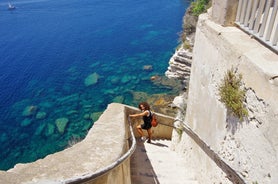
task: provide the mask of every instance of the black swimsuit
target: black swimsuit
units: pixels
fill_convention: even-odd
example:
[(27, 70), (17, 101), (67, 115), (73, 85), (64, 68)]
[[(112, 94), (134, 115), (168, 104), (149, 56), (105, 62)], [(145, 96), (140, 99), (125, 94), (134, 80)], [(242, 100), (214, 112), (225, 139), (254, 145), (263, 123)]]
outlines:
[(143, 123), (141, 126), (141, 128), (147, 130), (151, 128), (152, 127), (151, 123), (152, 117), (150, 110), (149, 112), (149, 116), (143, 116), (144, 125)]

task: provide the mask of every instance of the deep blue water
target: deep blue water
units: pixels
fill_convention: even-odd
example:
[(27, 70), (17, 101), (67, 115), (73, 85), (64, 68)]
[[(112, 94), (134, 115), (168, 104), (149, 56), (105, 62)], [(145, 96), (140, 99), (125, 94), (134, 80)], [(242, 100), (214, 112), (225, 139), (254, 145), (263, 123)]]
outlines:
[[(82, 140), (101, 112), (103, 112), (109, 103), (116, 102), (137, 106), (138, 98), (134, 98), (134, 92), (143, 92), (150, 96), (156, 94), (166, 94), (177, 93), (174, 89), (161, 85), (155, 85), (149, 78), (154, 75), (163, 75), (167, 69), (169, 60), (178, 44), (178, 34), (182, 28), (182, 18), (189, 3), (185, 0), (116, 0), (32, 0), (12, 1), (11, 3), (17, 7), (14, 11), (7, 11), (8, 0), (0, 0), (0, 154), (0, 169), (6, 170), (18, 163), (30, 162), (67, 147), (70, 141)], [(64, 132), (59, 132), (54, 122), (59, 118), (67, 118), (68, 122)], [(97, 80), (89, 86), (85, 84), (85, 79), (92, 74), (97, 75)], [(143, 70), (144, 65), (152, 65), (153, 69), (149, 71)]]

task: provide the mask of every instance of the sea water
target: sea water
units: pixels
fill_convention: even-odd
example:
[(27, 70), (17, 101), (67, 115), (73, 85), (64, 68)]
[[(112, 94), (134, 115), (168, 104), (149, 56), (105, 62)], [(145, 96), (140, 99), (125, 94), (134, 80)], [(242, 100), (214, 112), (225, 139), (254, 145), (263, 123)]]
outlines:
[[(71, 144), (84, 138), (94, 122), (111, 102), (117, 102), (135, 106), (146, 97), (156, 94), (169, 94), (177, 92), (168, 86), (156, 85), (149, 78), (153, 76), (163, 76), (167, 69), (169, 60), (178, 44), (179, 33), (182, 29), (182, 18), (190, 1), (178, 0), (49, 0), (22, 0), (12, 1), (0, 0), (0, 169), (6, 170), (12, 167), (17, 163), (24, 163), (33, 161), (55, 152), (62, 150)], [(7, 10), (9, 1), (15, 6), (15, 10)]]

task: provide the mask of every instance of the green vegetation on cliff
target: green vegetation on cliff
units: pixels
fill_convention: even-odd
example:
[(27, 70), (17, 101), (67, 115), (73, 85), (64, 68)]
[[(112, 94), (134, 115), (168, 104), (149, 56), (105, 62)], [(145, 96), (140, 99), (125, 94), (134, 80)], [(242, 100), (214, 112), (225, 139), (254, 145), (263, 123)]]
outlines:
[(189, 40), (191, 40), (192, 44), (194, 41), (194, 37), (196, 30), (196, 25), (198, 20), (198, 16), (202, 13), (206, 12), (206, 11), (211, 5), (211, 0), (194, 0), (196, 1), (192, 1), (190, 5), (186, 11), (185, 15), (183, 19), (183, 30), (181, 34), (180, 35), (180, 40), (184, 49), (187, 49), (192, 50), (192, 46)]
[(228, 110), (232, 110), (230, 111), (241, 120), (246, 116), (248, 115), (248, 112), (244, 105), (245, 94), (245, 90), (241, 89), (242, 80), (242, 76), (241, 74), (237, 74), (235, 69), (233, 67), (232, 69), (227, 71), (221, 84), (219, 88), (220, 97), (220, 101), (223, 102)]
[(206, 11), (210, 5), (211, 0), (197, 0), (191, 3), (192, 7), (192, 9), (193, 15), (198, 16)]

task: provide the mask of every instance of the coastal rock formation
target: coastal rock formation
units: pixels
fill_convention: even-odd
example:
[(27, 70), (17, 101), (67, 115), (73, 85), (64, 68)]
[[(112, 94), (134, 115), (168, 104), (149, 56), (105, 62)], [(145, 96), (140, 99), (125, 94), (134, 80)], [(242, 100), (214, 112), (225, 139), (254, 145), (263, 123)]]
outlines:
[[(186, 157), (187, 159), (186, 165), (192, 166), (196, 173), (200, 173), (198, 177), (199, 183), (260, 183), (271, 184), (278, 183), (277, 165), (278, 135), (277, 117), (278, 111), (277, 101), (278, 87), (268, 81), (273, 76), (277, 76), (278, 66), (278, 55), (274, 53), (259, 42), (235, 27), (223, 27), (211, 20), (209, 13), (200, 15), (195, 38), (193, 56), (194, 60), (194, 64), (192, 65), (185, 118), (181, 124), (194, 131), (197, 136), (191, 136), (191, 134), (174, 132), (174, 138), (173, 149)], [(224, 104), (219, 101), (220, 97), (218, 87), (224, 77), (226, 72), (235, 66), (237, 71), (242, 74), (242, 78), (243, 86), (246, 90), (246, 98), (244, 102), (248, 110), (249, 116), (242, 120), (230, 115)], [(200, 152), (200, 147), (195, 143), (200, 144), (197, 138), (202, 139), (207, 148)], [(232, 175), (223, 164), (218, 164), (220, 159), (225, 163), (236, 173)], [(209, 150), (214, 150), (217, 156), (207, 157)], [(195, 140), (190, 140), (190, 136)], [(216, 161), (216, 157), (221, 158)], [(236, 182), (240, 180), (245, 182)]]
[[(190, 71), (192, 60), (192, 52), (188, 51), (190, 50), (186, 50), (183, 48), (179, 48), (171, 58), (169, 64), (168, 70), (165, 73), (165, 75), (169, 78), (176, 78), (182, 81), (183, 83), (188, 84), (190, 76)], [(187, 84), (185, 87), (186, 88)]]
[(193, 14), (192, 11), (192, 6), (193, 5), (189, 6), (183, 18), (183, 30), (180, 36), (181, 44), (180, 48), (175, 51), (174, 55), (170, 58), (169, 65), (169, 66), (165, 74), (168, 78), (175, 78), (181, 80), (184, 85), (184, 89), (187, 89), (189, 81), (190, 76), (190, 72), (192, 61), (192, 49), (194, 45), (193, 44), (195, 40), (195, 34), (198, 17)]

